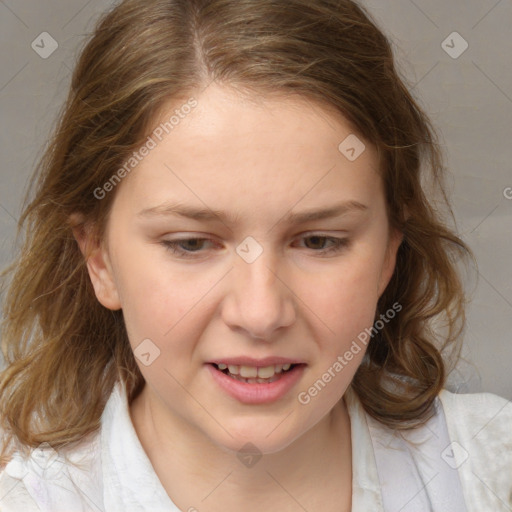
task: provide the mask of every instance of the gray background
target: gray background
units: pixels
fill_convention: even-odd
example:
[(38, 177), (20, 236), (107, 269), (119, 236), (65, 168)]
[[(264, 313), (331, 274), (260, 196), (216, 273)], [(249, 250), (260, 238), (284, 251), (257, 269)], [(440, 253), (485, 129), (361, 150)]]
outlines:
[[(414, 95), (429, 114), (441, 133), (450, 172), (449, 183), (459, 233), (475, 252), (479, 265), (479, 275), (467, 276), (473, 299), (469, 308), (464, 351), (465, 359), (450, 377), (448, 388), (459, 392), (490, 391), (512, 400), (512, 274), (509, 267), (512, 257), (512, 56), (512, 0), (392, 0), (367, 0), (363, 2), (391, 39), (403, 74), (410, 84)], [(2, 124), (0, 151), (2, 156), (0, 174), (0, 268), (7, 264), (13, 253), (16, 226), (27, 181), (43, 149), (67, 90), (75, 56), (97, 17), (113, 2), (102, 0), (0, 0), (1, 55), (0, 68), (0, 108)], [(33, 41), (42, 46), (40, 35), (47, 31), (58, 44), (56, 51), (44, 60), (31, 46)], [(45, 40), (43, 52), (51, 48), (46, 35)]]

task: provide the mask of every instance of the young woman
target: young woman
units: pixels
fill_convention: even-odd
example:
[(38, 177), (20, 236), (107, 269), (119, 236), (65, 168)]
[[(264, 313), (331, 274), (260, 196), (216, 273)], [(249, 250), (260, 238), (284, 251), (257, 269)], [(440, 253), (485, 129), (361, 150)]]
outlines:
[(37, 171), (37, 185), (19, 224), (27, 234), (5, 297), (2, 342), (7, 366), (0, 379), (0, 404), (3, 438), (0, 507), (2, 511), (315, 511), (506, 511), (512, 507), (512, 405), (492, 394), (456, 395), (444, 389), (446, 374), (459, 353), (465, 298), (455, 262), (471, 253), (433, 206), (434, 198), (421, 185), (430, 179), (443, 195), (442, 159), (432, 126), (397, 74), (389, 42), (362, 8), (350, 0), (125, 0), (104, 17), (82, 53), (74, 74), (69, 98), (51, 146)]

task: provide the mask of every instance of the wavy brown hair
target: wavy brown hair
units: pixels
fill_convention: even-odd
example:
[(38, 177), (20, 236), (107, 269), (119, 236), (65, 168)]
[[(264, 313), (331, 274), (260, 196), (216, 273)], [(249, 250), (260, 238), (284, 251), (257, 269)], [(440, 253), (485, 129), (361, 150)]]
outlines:
[[(98, 302), (72, 229), (92, 228), (98, 240), (102, 240), (115, 191), (98, 201), (94, 194), (144, 141), (157, 115), (170, 99), (184, 97), (214, 81), (254, 94), (293, 93), (341, 113), (359, 135), (377, 147), (381, 161), (380, 170), (385, 188), (389, 224), (404, 233), (393, 277), (378, 303), (376, 318), (398, 301), (403, 310), (370, 341), (367, 353), (351, 384), (367, 412), (386, 425), (406, 429), (423, 423), (433, 412), (433, 401), (445, 383), (446, 369), (442, 354), (447, 347), (458, 356), (466, 301), (456, 260), (473, 254), (435, 209), (433, 199), (423, 187), (430, 180), (453, 220), (445, 189), (442, 156), (435, 131), (396, 68), (391, 45), (367, 12), (351, 0), (126, 0), (104, 15), (81, 53), (72, 77), (70, 92), (50, 144), (34, 174), (17, 230), (24, 237), (19, 256), (3, 274), (4, 300), (1, 348), (7, 365), (0, 378), (0, 424), (6, 434), (0, 465), (5, 464), (14, 443), (21, 450), (47, 442), (56, 448), (78, 442), (99, 428), (102, 411), (117, 379), (126, 383), (130, 403), (145, 384), (130, 347), (121, 311), (109, 311)], [(434, 329), (431, 322), (442, 320), (444, 329)], [(70, 222), (75, 213), (81, 216), (80, 224)]]

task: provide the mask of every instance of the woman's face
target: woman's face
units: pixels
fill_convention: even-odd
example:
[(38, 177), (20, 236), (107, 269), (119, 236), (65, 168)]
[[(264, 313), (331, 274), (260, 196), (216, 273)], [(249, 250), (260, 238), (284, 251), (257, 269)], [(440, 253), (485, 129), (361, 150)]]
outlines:
[(392, 276), (400, 235), (389, 232), (382, 183), (377, 173), (378, 161), (374, 148), (355, 139), (348, 122), (303, 99), (279, 96), (249, 101), (230, 89), (212, 85), (195, 97), (194, 108), (180, 108), (187, 100), (173, 102), (154, 128), (174, 115), (180, 120), (166, 133), (160, 128), (153, 137), (140, 161), (116, 187), (104, 248), (89, 260), (89, 270), (99, 301), (110, 309), (122, 308), (130, 342), (146, 384), (145, 390), (165, 419), (203, 434), (217, 444), (235, 450), (249, 441), (265, 453), (281, 450), (322, 420), (342, 397), (364, 355), (365, 344), (352, 342), (373, 325), (377, 301)]

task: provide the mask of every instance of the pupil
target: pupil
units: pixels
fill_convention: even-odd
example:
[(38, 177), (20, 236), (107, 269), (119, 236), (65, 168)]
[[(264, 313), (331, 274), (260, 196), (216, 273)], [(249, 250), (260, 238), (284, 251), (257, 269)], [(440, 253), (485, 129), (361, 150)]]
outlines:
[(316, 236), (313, 236), (309, 237), (309, 242), (310, 247), (311, 245), (314, 246), (309, 248), (322, 248), (324, 239), (326, 237)]

